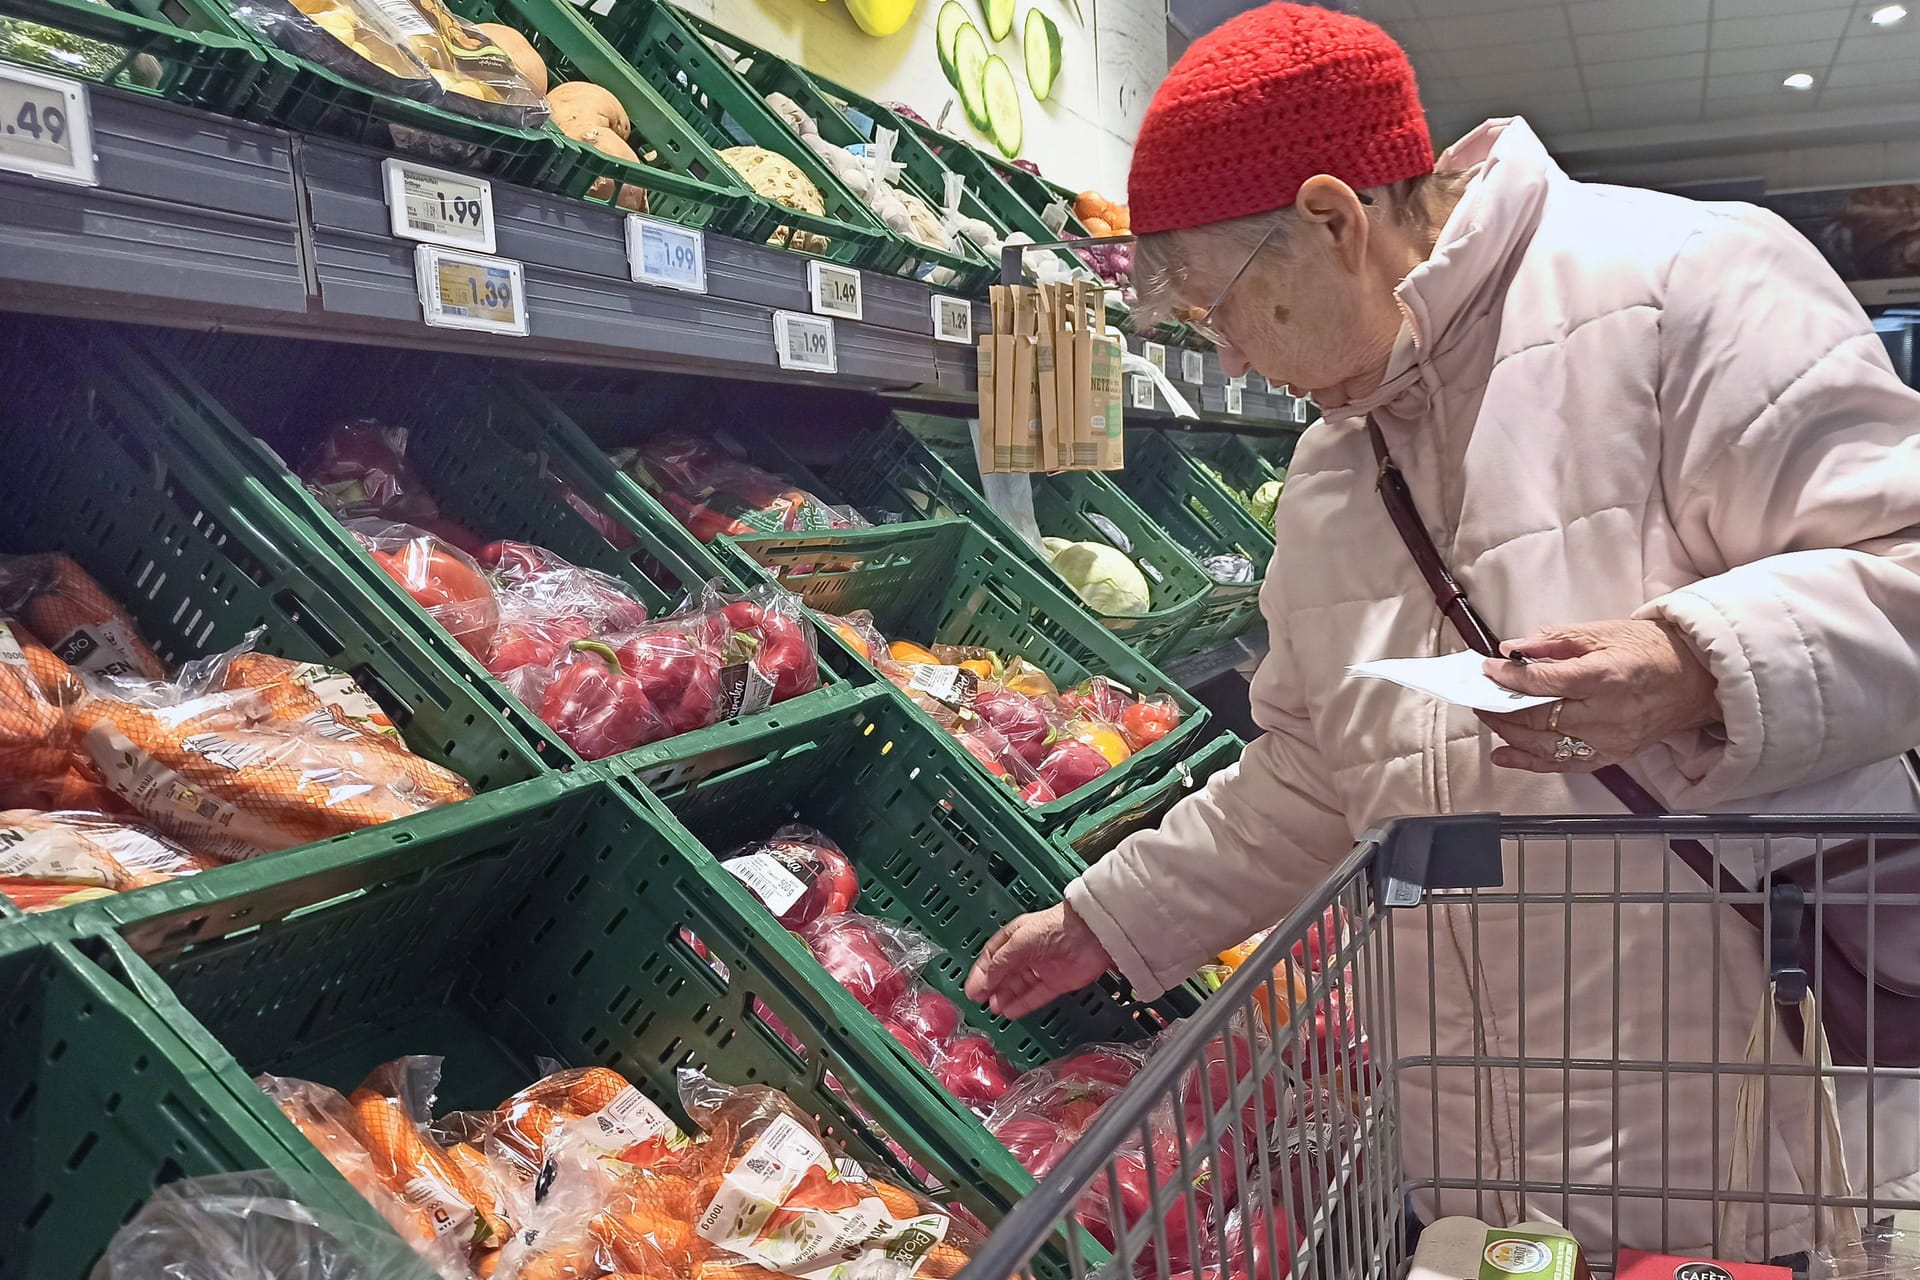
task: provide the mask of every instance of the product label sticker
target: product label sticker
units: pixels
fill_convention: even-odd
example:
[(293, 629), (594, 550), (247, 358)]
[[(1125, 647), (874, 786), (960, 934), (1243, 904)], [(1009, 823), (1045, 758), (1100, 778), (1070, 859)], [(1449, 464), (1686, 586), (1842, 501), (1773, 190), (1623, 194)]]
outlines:
[(239, 813), (234, 807), (187, 784), (176, 772), (109, 727), (98, 727), (85, 735), (82, 748), (99, 769), (105, 783), (163, 832), (181, 838), (198, 851), (229, 861), (251, 858), (259, 851), (255, 846), (228, 833)]
[(972, 672), (957, 666), (923, 664), (912, 666), (908, 687), (925, 693), (939, 701), (958, 706), (970, 706), (978, 689), (978, 677)]
[(752, 892), (776, 917), (782, 915), (807, 893), (807, 885), (770, 854), (754, 853), (724, 861), (721, 865)]
[(436, 1238), (444, 1237), (472, 1218), (473, 1208), (437, 1179), (423, 1174), (410, 1179), (402, 1189), (402, 1197), (408, 1204), (424, 1211), (430, 1220)]
[(0, 618), (0, 664), (25, 669), (28, 665), (25, 653), (13, 628), (19, 624)]
[(258, 762), (268, 752), (264, 743), (237, 741), (221, 734), (209, 732), (186, 737), (181, 744), (189, 752), (206, 758), (231, 770), (238, 771)]
[(1570, 1238), (1518, 1228), (1488, 1230), (1477, 1280), (1507, 1280), (1512, 1276), (1537, 1277), (1541, 1280), (1573, 1280), (1578, 1259), (1578, 1247)]
[(629, 1086), (604, 1107), (578, 1123), (577, 1128), (588, 1145), (603, 1152), (618, 1151), (676, 1133), (678, 1128), (663, 1111), (637, 1089)]
[(12, 826), (0, 829), (0, 876), (30, 875), (51, 880), (99, 879), (99, 866), (77, 847), (70, 835), (56, 828)]
[(91, 623), (76, 628), (51, 648), (56, 655), (76, 670), (95, 675), (111, 676), (135, 674), (139, 669), (135, 648), (129, 643), (126, 631), (119, 622), (111, 620)]

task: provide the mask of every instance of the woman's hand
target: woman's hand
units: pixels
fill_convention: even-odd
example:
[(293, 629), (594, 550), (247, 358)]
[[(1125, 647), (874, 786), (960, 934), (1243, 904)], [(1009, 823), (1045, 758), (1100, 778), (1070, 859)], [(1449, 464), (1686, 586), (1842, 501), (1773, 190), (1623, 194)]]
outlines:
[[(1478, 714), (1508, 745), (1495, 749), (1491, 760), (1498, 766), (1540, 773), (1589, 773), (1605, 766), (1625, 762), (1673, 735), (1717, 723), (1720, 717), (1714, 678), (1679, 631), (1664, 622), (1614, 621), (1544, 630), (1502, 646), (1503, 651), (1536, 660), (1525, 664), (1488, 660), (1485, 672), (1500, 685), (1526, 694), (1564, 699), (1559, 705), (1512, 714)], [(1577, 739), (1592, 748), (1585, 758), (1555, 759), (1556, 748), (1563, 738)]]
[(1065, 902), (1041, 911), (1023, 915), (1002, 928), (988, 941), (965, 982), (967, 998), (987, 1005), (996, 1015), (1016, 1019), (1034, 1012), (1060, 996), (1083, 988), (1113, 967), (1113, 961), (1089, 927)]

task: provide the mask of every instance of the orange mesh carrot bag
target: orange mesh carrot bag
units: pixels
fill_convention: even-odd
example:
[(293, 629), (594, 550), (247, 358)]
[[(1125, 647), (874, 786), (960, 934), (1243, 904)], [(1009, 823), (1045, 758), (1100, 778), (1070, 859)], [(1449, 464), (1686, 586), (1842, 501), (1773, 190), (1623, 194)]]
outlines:
[(164, 663), (141, 636), (131, 616), (71, 557), (60, 553), (0, 557), (0, 609), (23, 622), (38, 640), (69, 666), (88, 674), (134, 675), (157, 680), (165, 675)]

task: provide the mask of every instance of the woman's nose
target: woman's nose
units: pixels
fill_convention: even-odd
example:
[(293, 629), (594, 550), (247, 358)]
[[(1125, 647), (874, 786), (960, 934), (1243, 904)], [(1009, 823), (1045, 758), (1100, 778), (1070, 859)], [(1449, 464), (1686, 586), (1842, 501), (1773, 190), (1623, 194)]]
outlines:
[(1235, 349), (1232, 345), (1223, 343), (1218, 347), (1218, 354), (1224, 372), (1229, 379), (1240, 377), (1248, 373), (1252, 367), (1249, 360)]

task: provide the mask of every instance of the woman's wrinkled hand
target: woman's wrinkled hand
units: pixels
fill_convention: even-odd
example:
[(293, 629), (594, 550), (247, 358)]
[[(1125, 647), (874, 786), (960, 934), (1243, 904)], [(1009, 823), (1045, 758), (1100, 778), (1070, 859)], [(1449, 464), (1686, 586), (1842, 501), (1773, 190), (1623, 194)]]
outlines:
[(1113, 961), (1095, 935), (1069, 905), (1065, 903), (1021, 916), (1001, 928), (986, 944), (964, 984), (966, 996), (1001, 1016), (1018, 1019), (1037, 1010), (1059, 997), (1085, 987), (1113, 967)]
[[(1560, 704), (1512, 714), (1477, 714), (1507, 745), (1496, 748), (1491, 759), (1498, 766), (1539, 773), (1585, 773), (1627, 761), (1676, 734), (1709, 726), (1720, 721), (1714, 678), (1679, 630), (1663, 622), (1634, 620), (1550, 628), (1502, 645), (1503, 653), (1525, 655), (1529, 663), (1488, 660), (1485, 669), (1490, 678), (1505, 687), (1525, 694), (1563, 699)], [(1556, 759), (1556, 750), (1564, 737), (1589, 745), (1590, 755)]]

